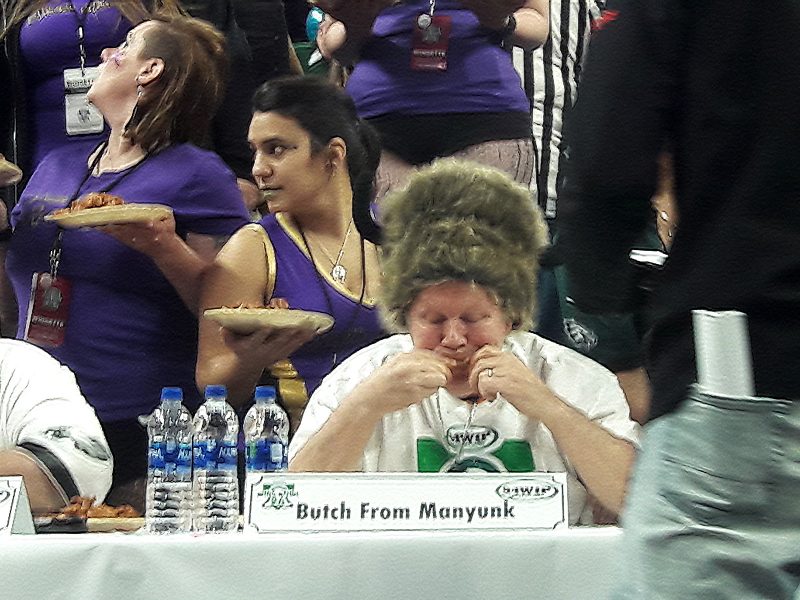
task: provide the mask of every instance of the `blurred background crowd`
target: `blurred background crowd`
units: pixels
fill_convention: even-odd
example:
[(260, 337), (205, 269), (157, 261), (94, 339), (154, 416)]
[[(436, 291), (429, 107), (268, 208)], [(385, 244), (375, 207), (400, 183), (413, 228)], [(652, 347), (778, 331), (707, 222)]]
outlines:
[[(584, 0), (551, 7), (547, 1), (325, 2), (243, 0), (98, 0), (61, 2), (35, 1), (3, 2), (3, 46), (2, 154), (22, 169), (22, 178), (4, 188), (3, 243), (2, 335), (37, 341), (30, 325), (30, 278), (41, 271), (68, 281), (69, 324), (39, 344), (74, 371), (87, 400), (95, 408), (115, 458), (114, 489), (126, 498), (145, 470), (145, 434), (136, 417), (150, 412), (167, 380), (187, 389), (187, 406), (196, 410), (205, 384), (224, 383), (243, 416), (257, 383), (274, 383), (296, 429), (305, 406), (322, 378), (354, 351), (386, 335), (375, 304), (381, 282), (377, 250), (381, 199), (424, 165), (446, 156), (495, 167), (529, 189), (532, 201), (540, 206), (554, 235), (559, 168), (563, 158), (562, 125), (573, 103), (591, 29), (603, 6)], [(559, 293), (556, 262), (545, 263), (538, 286), (537, 330), (550, 339), (574, 346), (619, 372), (638, 420), (644, 421), (646, 394), (634, 315), (600, 341)], [(38, 222), (44, 214), (91, 191), (112, 192), (124, 198), (168, 204), (175, 221), (147, 232), (124, 228), (43, 233)], [(335, 330), (313, 341), (307, 332), (274, 332), (240, 339), (201, 318), (197, 337), (196, 311), (217, 306), (263, 306), (276, 297), (293, 307), (334, 314)], [(138, 30), (154, 18), (176, 23), (187, 15), (211, 24), (216, 31), (184, 28), (174, 43), (198, 48), (159, 57), (197, 71), (197, 80), (162, 86), (169, 73), (161, 64), (142, 68), (126, 84), (98, 74), (130, 52)], [(324, 162), (294, 165), (281, 156), (306, 138), (312, 156), (325, 146)], [(319, 169), (319, 183), (298, 184)], [(254, 95), (261, 85), (277, 79), (280, 84)], [(427, 47), (440, 48), (440, 56), (425, 55)], [(98, 301), (107, 317), (96, 319)], [(238, 228), (223, 252), (213, 256)], [(614, 343), (618, 353), (602, 353)]]
[[(586, 0), (118, 0), (1, 0), (0, 185), (0, 333), (36, 345), (71, 371), (88, 406), (83, 423), (114, 471), (105, 484), (108, 502), (142, 504), (148, 440), (138, 418), (153, 411), (163, 386), (180, 386), (188, 409), (197, 410), (205, 385), (226, 385), (229, 401), (243, 417), (257, 385), (272, 384), (291, 419), (292, 467), (301, 470), (565, 470), (570, 473), (572, 522), (617, 522), (644, 424), (677, 413), (696, 378), (690, 315), (693, 308), (745, 311), (749, 318), (756, 386), (750, 395), (797, 399), (797, 374), (774, 373), (774, 360), (796, 356), (797, 250), (797, 179), (787, 175), (798, 114), (782, 124), (763, 115), (784, 111), (775, 71), (800, 84), (792, 52), (779, 45), (799, 22), (797, 2), (780, 1), (782, 16), (766, 25), (745, 6), (750, 32), (714, 15), (732, 13), (711, 3), (705, 9), (669, 3)], [(91, 192), (170, 207), (170, 215), (150, 221), (64, 230), (43, 217)], [(288, 308), (326, 313), (335, 319), (330, 331), (267, 327), (242, 335), (202, 317), (204, 310), (227, 306)], [(505, 445), (472, 462), (447, 444), (446, 425), (468, 427), (473, 418), (498, 430)], [(37, 485), (54, 505), (81, 485), (101, 496), (86, 464)], [(44, 430), (26, 440), (7, 438), (5, 450), (50, 456), (57, 445)], [(759, 68), (759, 57), (786, 58), (786, 68)], [(752, 57), (731, 67), (724, 52), (739, 58), (744, 37)], [(712, 53), (705, 63), (695, 62), (700, 47)], [(765, 185), (773, 192), (757, 206)], [(56, 463), (74, 459), (55, 451)]]

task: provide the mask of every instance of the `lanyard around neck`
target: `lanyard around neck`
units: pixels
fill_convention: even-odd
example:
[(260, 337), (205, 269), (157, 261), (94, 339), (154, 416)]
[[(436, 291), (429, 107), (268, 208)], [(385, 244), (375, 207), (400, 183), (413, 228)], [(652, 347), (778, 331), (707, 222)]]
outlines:
[[(341, 347), (345, 348), (349, 338), (353, 331), (353, 327), (360, 311), (363, 306), (366, 284), (366, 267), (365, 244), (364, 239), (361, 238), (360, 254), (361, 258), (361, 288), (358, 302), (354, 308), (346, 325), (337, 333), (337, 337), (335, 343)], [(333, 304), (327, 285), (320, 274), (302, 227), (298, 227), (300, 235), (310, 260), (312, 269), (314, 272), (316, 280), (322, 291), (330, 316), (335, 318)], [(334, 350), (332, 357), (332, 361), (331, 370), (338, 365), (338, 352)], [(332, 332), (333, 328), (327, 332), (323, 336)]]
[(68, 0), (67, 4), (75, 16), (77, 23), (76, 34), (78, 42), (79, 48), (81, 76), (85, 76), (86, 53), (85, 44), (85, 23), (91, 0), (80, 10), (76, 9), (72, 0)]
[[(97, 167), (104, 153), (108, 146), (108, 139), (96, 149), (96, 155), (89, 166), (84, 176), (75, 191), (70, 197), (66, 206), (68, 206), (79, 197), (81, 191)], [(64, 230), (59, 227), (51, 249), (49, 258), (51, 276), (55, 278), (57, 273), (62, 251)], [(108, 193), (125, 179), (129, 175), (138, 169), (151, 156), (147, 152), (140, 162), (128, 169), (113, 181), (96, 192), (99, 193)]]
[[(70, 196), (68, 205), (79, 197), (81, 191), (96, 170), (101, 160), (109, 145), (109, 141), (105, 140), (96, 150), (96, 154), (74, 193)], [(145, 163), (150, 156), (148, 151), (139, 162), (124, 170), (119, 176), (104, 187), (96, 191), (99, 193), (108, 193), (128, 176), (138, 169), (141, 165)]]

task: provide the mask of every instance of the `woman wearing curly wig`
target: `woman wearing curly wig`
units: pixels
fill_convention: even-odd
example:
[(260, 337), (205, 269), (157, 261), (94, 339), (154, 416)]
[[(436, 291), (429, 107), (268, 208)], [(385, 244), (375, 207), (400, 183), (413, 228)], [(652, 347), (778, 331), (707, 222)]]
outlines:
[[(525, 331), (534, 312), (537, 258), (547, 239), (544, 222), (530, 201), (529, 192), (498, 171), (469, 163), (441, 161), (413, 176), (407, 188), (388, 196), (382, 210), (384, 237), (382, 263), (384, 275), (380, 298), (389, 325), (407, 333), (395, 335), (356, 353), (325, 379), (313, 396), (290, 449), (290, 468), (299, 471), (566, 471), (569, 481), (570, 522), (591, 521), (586, 492), (612, 513), (621, 509), (638, 429), (630, 419), (625, 399), (612, 374), (579, 354)], [(497, 432), (496, 441), (488, 447), (455, 443), (447, 431), (462, 430), (471, 417), (471, 423)]]

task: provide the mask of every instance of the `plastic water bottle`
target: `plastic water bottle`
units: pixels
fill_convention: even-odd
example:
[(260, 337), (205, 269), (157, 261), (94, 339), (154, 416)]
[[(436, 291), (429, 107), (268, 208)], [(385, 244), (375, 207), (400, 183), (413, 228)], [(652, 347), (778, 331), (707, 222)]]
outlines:
[(255, 391), (255, 403), (249, 410), (244, 421), (244, 430), (246, 446), (246, 469), (248, 473), (257, 473), (281, 471), (287, 470), (289, 421), (286, 413), (276, 402), (276, 393), (273, 386), (258, 386)]
[(146, 495), (146, 531), (154, 533), (190, 532), (191, 528), (192, 512), (192, 417), (182, 403), (183, 397), (181, 388), (164, 387), (161, 394), (161, 404), (144, 421), (148, 431), (149, 446), (148, 453), (148, 479)]
[(226, 402), (227, 391), (224, 385), (208, 385), (205, 390), (205, 402), (197, 411), (194, 418), (194, 513), (193, 528), (199, 532), (213, 532), (236, 531), (238, 526), (239, 508), (239, 493), (237, 473), (237, 461), (238, 418), (233, 408)]

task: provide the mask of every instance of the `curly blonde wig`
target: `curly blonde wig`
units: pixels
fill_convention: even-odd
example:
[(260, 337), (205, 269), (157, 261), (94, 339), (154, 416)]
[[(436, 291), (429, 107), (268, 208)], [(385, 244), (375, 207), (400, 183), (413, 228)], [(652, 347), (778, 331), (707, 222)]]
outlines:
[(381, 289), (381, 302), (387, 326), (395, 330), (406, 330), (406, 314), (417, 295), (425, 288), (447, 281), (458, 280), (480, 285), (495, 297), (514, 328), (532, 328), (536, 307), (536, 288), (539, 256), (548, 242), (547, 226), (529, 191), (498, 170), (465, 161), (442, 159), (419, 171), (410, 179), (406, 187), (387, 196), (379, 209), (383, 228), (382, 262), (384, 278)]

